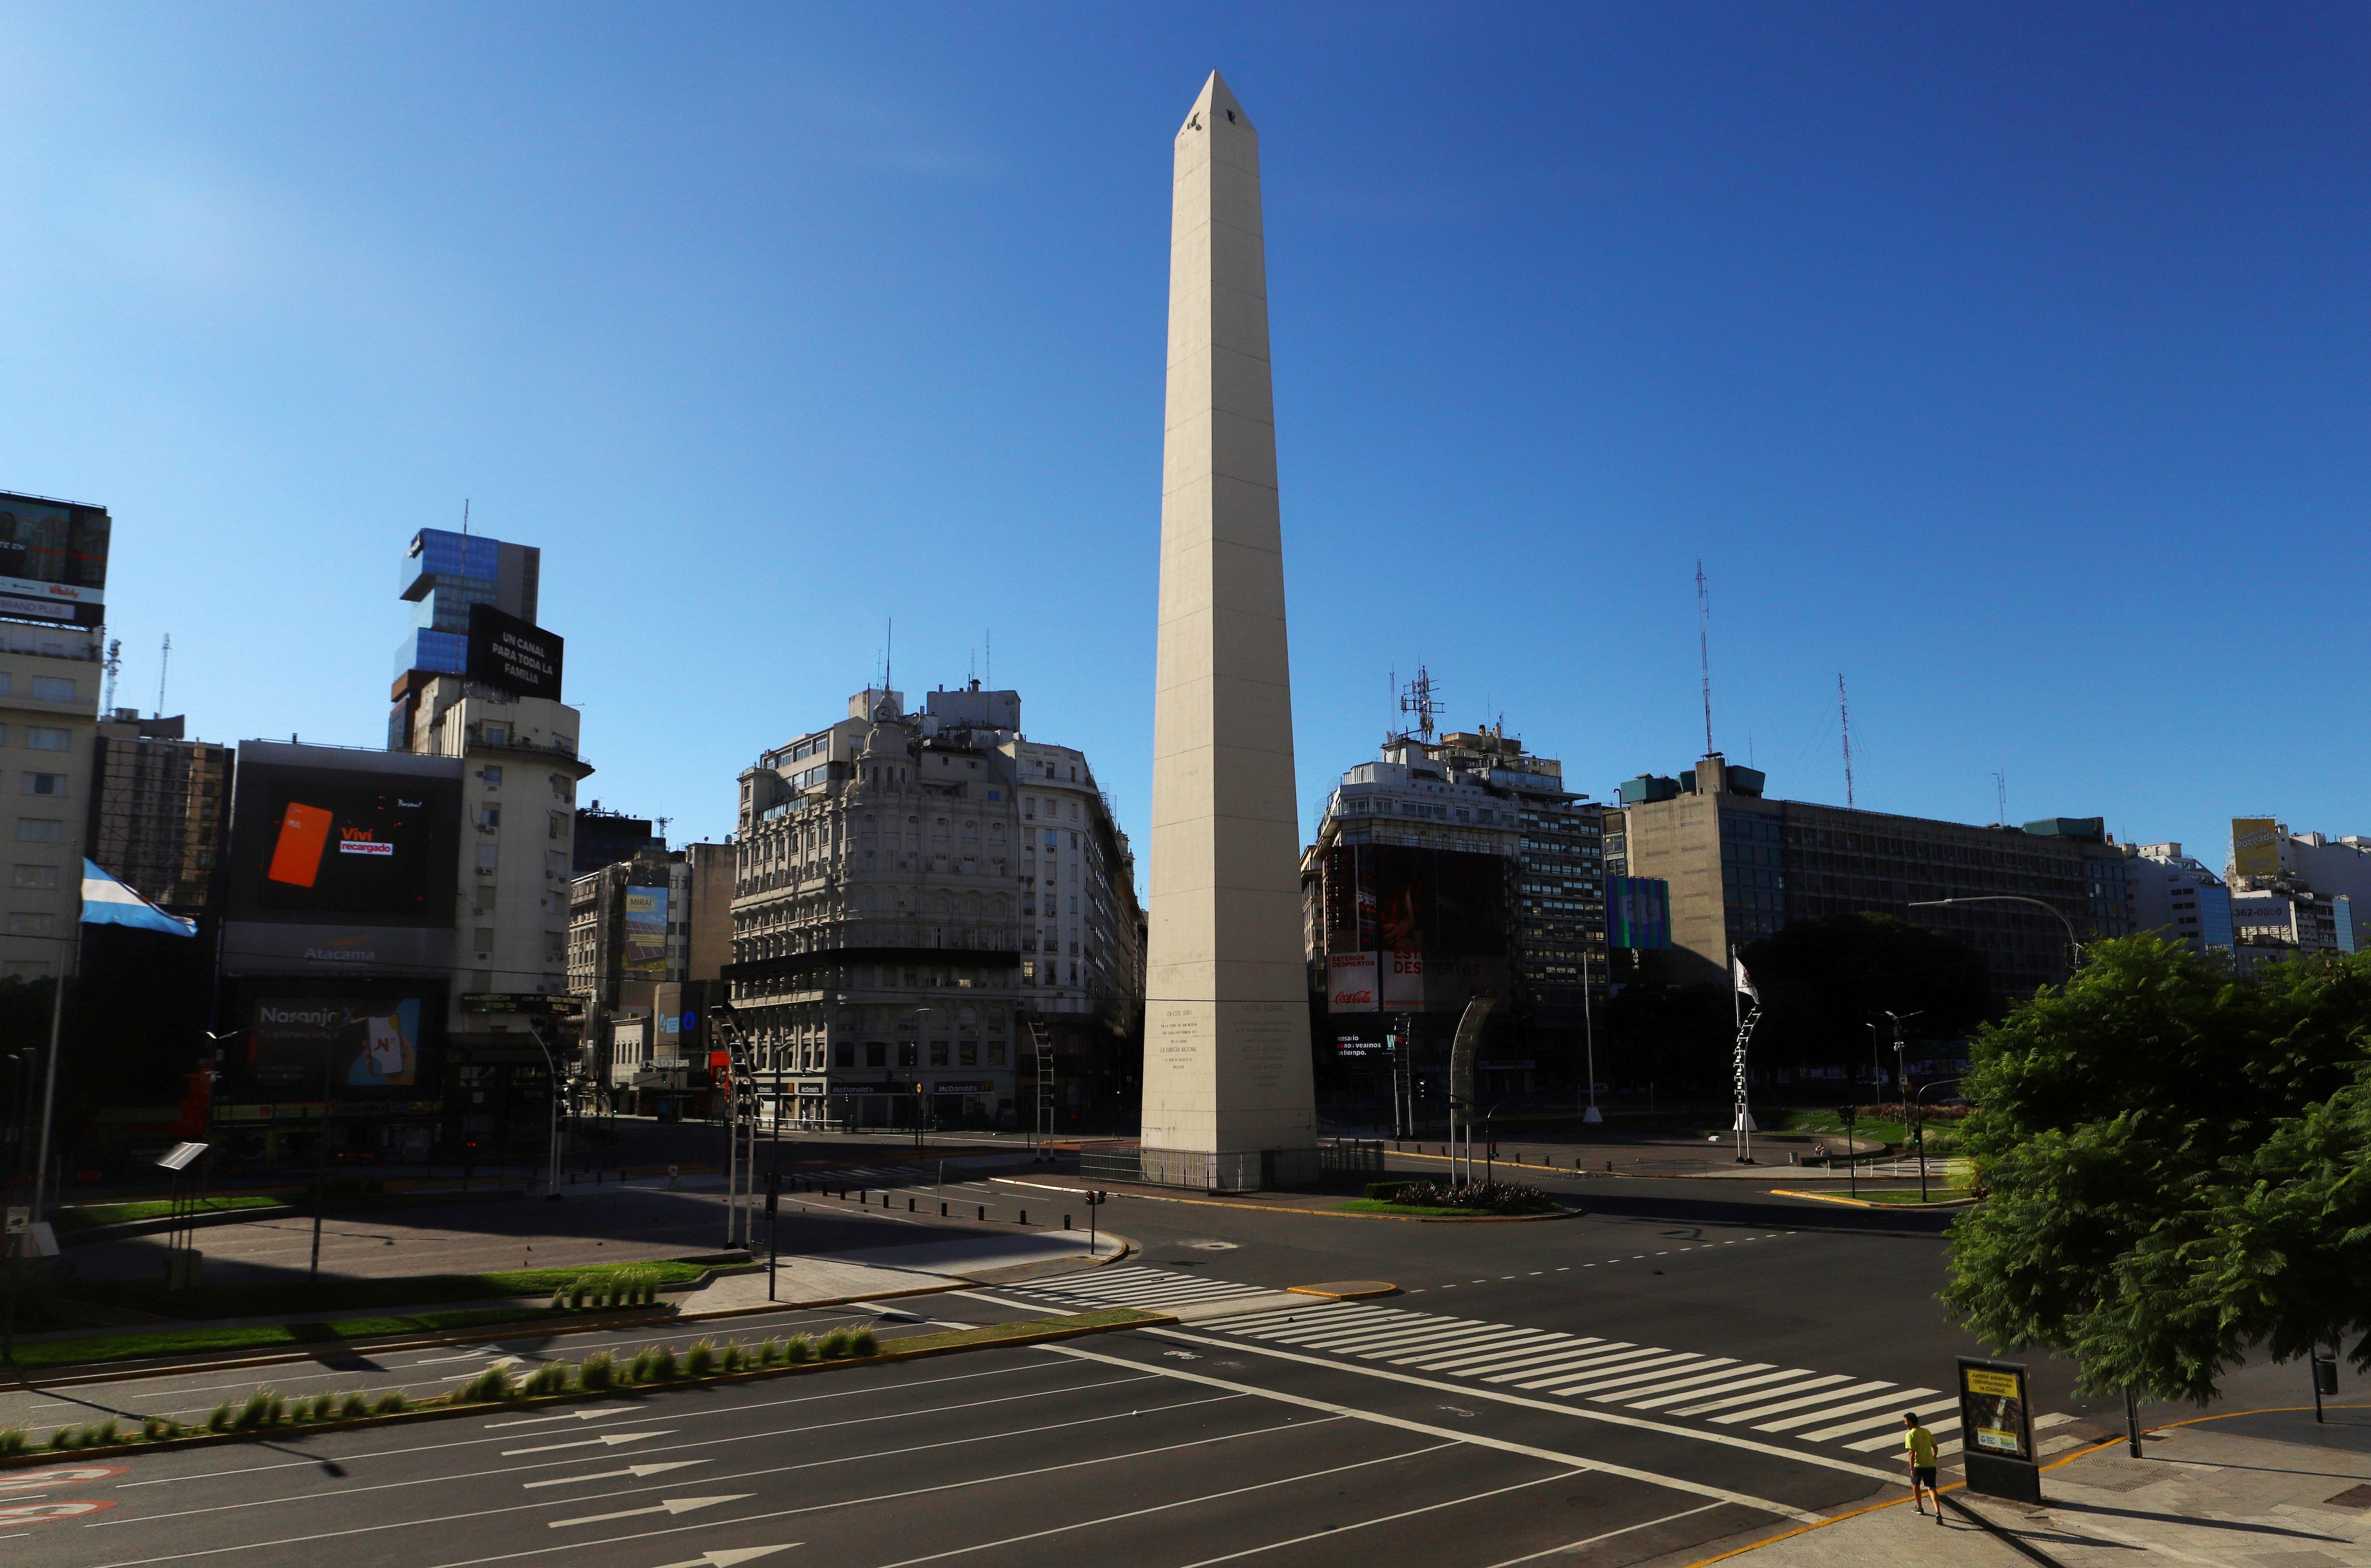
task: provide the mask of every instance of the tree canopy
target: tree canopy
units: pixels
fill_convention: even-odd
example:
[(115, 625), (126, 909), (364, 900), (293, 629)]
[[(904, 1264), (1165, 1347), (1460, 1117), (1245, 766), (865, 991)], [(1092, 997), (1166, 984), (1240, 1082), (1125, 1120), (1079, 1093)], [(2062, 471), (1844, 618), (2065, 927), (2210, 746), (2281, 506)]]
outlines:
[(2159, 1398), (2208, 1401), (2228, 1367), (2253, 1351), (2284, 1361), (2354, 1335), (2354, 1364), (2371, 1368), (2371, 954), (2304, 957), (2237, 981), (2220, 965), (2149, 936), (2098, 942), (2067, 986), (2043, 990), (1977, 1036), (1963, 1093), (1976, 1107), (1962, 1134), (1988, 1197), (1952, 1227), (1951, 1278), (1943, 1297), (1980, 1337), (2007, 1352), (2039, 1348), (2076, 1359), (2085, 1389), (2101, 1392), (2131, 1386)]

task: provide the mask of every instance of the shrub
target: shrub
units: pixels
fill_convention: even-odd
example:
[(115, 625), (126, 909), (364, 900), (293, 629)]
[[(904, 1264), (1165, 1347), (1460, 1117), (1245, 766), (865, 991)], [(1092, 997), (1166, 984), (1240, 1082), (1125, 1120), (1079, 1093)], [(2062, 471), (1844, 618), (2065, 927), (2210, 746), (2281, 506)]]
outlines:
[(750, 1359), (748, 1351), (737, 1342), (730, 1342), (723, 1348), (720, 1357), (720, 1369), (728, 1374), (740, 1372), (748, 1365)]
[(370, 1401), (363, 1392), (355, 1391), (344, 1395), (339, 1409), (341, 1419), (354, 1419), (367, 1416), (370, 1412)]
[(233, 1420), (233, 1412), (228, 1402), (225, 1401), (217, 1406), (210, 1414), (206, 1424), (208, 1430), (218, 1433), (229, 1430)]
[(850, 1354), (851, 1335), (847, 1328), (835, 1328), (825, 1335), (818, 1347), (820, 1356), (827, 1359), (842, 1357)]
[(282, 1398), (270, 1389), (257, 1389), (238, 1410), (232, 1424), (238, 1430), (254, 1430), (270, 1424), (276, 1421), (284, 1407)]
[(683, 1370), (685, 1376), (695, 1378), (705, 1378), (713, 1371), (716, 1358), (716, 1349), (711, 1341), (704, 1337), (692, 1344), (688, 1350)]
[(62, 1426), (52, 1435), (48, 1446), (53, 1450), (66, 1450), (80, 1446), (80, 1433), (71, 1426)]
[(104, 1446), (112, 1445), (120, 1441), (121, 1436), (118, 1421), (111, 1417), (106, 1421), (86, 1429), (85, 1438), (86, 1446)]
[(656, 1376), (659, 1355), (655, 1349), (646, 1347), (635, 1355), (628, 1369), (628, 1378), (630, 1381), (638, 1383), (651, 1380)]
[(316, 1422), (327, 1421), (334, 1417), (338, 1397), (334, 1392), (325, 1391), (314, 1397), (303, 1418)]
[(1468, 1208), (1501, 1214), (1537, 1212), (1553, 1206), (1553, 1202), (1541, 1189), (1526, 1184), (1498, 1182), (1458, 1183), (1421, 1180), (1405, 1184), (1393, 1201), (1406, 1206)]
[(453, 1399), (453, 1403), (497, 1401), (514, 1397), (517, 1390), (509, 1368), (503, 1366), (494, 1366), (486, 1368), (461, 1387)]
[(593, 1284), (587, 1277), (580, 1276), (568, 1286), (569, 1305), (574, 1309), (583, 1309), (593, 1291)]
[(165, 1419), (152, 1415), (143, 1419), (141, 1435), (145, 1440), (156, 1441), (173, 1435), (176, 1430), (174, 1424)]
[(672, 1380), (683, 1375), (673, 1349), (662, 1347), (655, 1352), (653, 1376), (659, 1380)]
[(28, 1434), (22, 1429), (0, 1430), (0, 1456), (12, 1456), (23, 1453), (27, 1450), (29, 1441)]
[(388, 1415), (404, 1412), (409, 1407), (409, 1402), (404, 1393), (399, 1389), (381, 1395), (373, 1407), (373, 1414)]
[(564, 1361), (555, 1360), (544, 1364), (526, 1378), (522, 1386), (522, 1391), (530, 1395), (554, 1394), (565, 1390), (569, 1378), (569, 1368)]
[(614, 1355), (608, 1351), (600, 1351), (585, 1358), (579, 1370), (579, 1379), (583, 1388), (589, 1389), (600, 1389), (613, 1387), (618, 1380), (618, 1371)]
[(815, 1343), (810, 1336), (803, 1333), (792, 1336), (783, 1346), (783, 1360), (786, 1365), (795, 1366), (804, 1364), (816, 1358), (817, 1349)]
[(1418, 1184), (1415, 1180), (1404, 1180), (1371, 1182), (1365, 1184), (1364, 1196), (1370, 1200), (1388, 1202), (1399, 1201), (1403, 1192), (1410, 1186)]
[(755, 1355), (756, 1365), (764, 1367), (769, 1367), (781, 1364), (785, 1357), (785, 1346), (781, 1340), (775, 1338), (764, 1342), (756, 1349)]
[(857, 1329), (851, 1335), (850, 1341), (850, 1354), (854, 1355), (868, 1356), (877, 1354), (878, 1343), (874, 1331), (869, 1327)]

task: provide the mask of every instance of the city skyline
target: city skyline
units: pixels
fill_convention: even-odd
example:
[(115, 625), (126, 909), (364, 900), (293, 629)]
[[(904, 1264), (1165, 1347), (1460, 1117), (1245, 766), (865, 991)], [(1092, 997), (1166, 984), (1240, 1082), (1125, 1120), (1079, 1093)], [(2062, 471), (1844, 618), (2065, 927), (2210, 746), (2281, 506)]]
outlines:
[(1851, 681), (1858, 803), (1966, 823), (2036, 816), (2103, 813), (2120, 840), (2178, 841), (2217, 868), (2232, 814), (2348, 834), (2362, 703), (2349, 687), (2338, 582), (2363, 467), (2361, 259), (2334, 214), (2361, 210), (2360, 109), (2333, 63), (2361, 22), (2333, 8), (2254, 19), (2182, 12), (2144, 47), (2098, 13), (2018, 9), (1979, 27), (1863, 12), (1738, 19), (1714, 36), (1626, 13), (1514, 11), (1482, 31), (1406, 18), (1357, 35), (1223, 11), (1212, 24), (1072, 29), (954, 17), (919, 41), (833, 17), (757, 23), (745, 62), (722, 21), (669, 30), (662, 59), (725, 84), (695, 116), (615, 78), (651, 37), (634, 17), (544, 59), (557, 13), (522, 13), (477, 40), (456, 84), (430, 85), (434, 21), (357, 64), (350, 23), (316, 17), (253, 53), (230, 17), (145, 40), (126, 13), (20, 13), (0, 27), (27, 84), (92, 108), (92, 127), (14, 126), (6, 212), (49, 242), (0, 261), (6, 352), (62, 374), (11, 378), (0, 484), (110, 507), (118, 530), (109, 608), (128, 656), (117, 703), (150, 708), (161, 635), (175, 636), (167, 703), (202, 736), (382, 744), (387, 651), (403, 632), (379, 563), (421, 527), (475, 529), (546, 551), (544, 624), (570, 640), (569, 699), (584, 706), (588, 799), (722, 838), (736, 775), (791, 722), (870, 679), (895, 617), (897, 684), (912, 695), (977, 674), (1025, 693), (1039, 723), (1093, 754), (1130, 836), (1148, 836), (1162, 213), (1156, 184), (1171, 108), (1218, 61), (1281, 149), (1267, 175), (1302, 827), (1394, 719), (1386, 682), (1428, 663), (1454, 729), (1504, 717), (1601, 801), (1626, 776), (1686, 767), (1700, 748), (1693, 563), (1711, 577), (1715, 741), (1786, 798), (1842, 801), (1833, 679)]

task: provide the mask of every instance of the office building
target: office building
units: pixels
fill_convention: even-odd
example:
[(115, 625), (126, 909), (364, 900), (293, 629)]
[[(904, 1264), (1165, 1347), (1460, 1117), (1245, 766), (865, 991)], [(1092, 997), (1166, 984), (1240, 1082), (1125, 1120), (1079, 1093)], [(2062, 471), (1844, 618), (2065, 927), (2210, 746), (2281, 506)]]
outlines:
[(847, 716), (769, 752), (741, 776), (731, 963), (723, 969), (737, 1017), (758, 1052), (761, 1095), (798, 1123), (910, 1124), (918, 1110), (938, 1124), (1026, 1125), (1037, 1111), (1037, 1043), (1052, 1047), (1059, 1113), (1082, 1124), (1112, 1125), (1137, 1078), (1141, 1027), (1140, 928), (1132, 854), (1081, 753), (1025, 737), (1018, 693), (980, 688), (931, 691), (920, 713), (908, 713), (901, 692), (872, 687), (850, 698)]
[(608, 865), (630, 859), (644, 849), (665, 849), (665, 844), (651, 819), (639, 819), (605, 808), (596, 798), (589, 806), (580, 806), (575, 813), (573, 874), (581, 878)]
[(2371, 906), (2371, 845), (2357, 836), (2331, 839), (2319, 833), (2297, 835), (2273, 817), (2233, 818), (2229, 873), (2236, 958), (2242, 971), (2301, 952), (2357, 951), (2354, 911)]
[(103, 508), (0, 492), (0, 791), (9, 801), (5, 828), (10, 846), (6, 918), (0, 926), (0, 976), (38, 979), (58, 976), (71, 963), (82, 858), (90, 851), (94, 752), (102, 681), (99, 633), (112, 521)]
[(2228, 952), (2235, 941), (2231, 894), (2221, 879), (2193, 859), (2184, 855), (2179, 842), (2122, 847), (2127, 861), (2127, 882), (2133, 904), (2132, 930), (2181, 943), (2196, 953)]
[(709, 1056), (718, 1043), (704, 1020), (711, 1000), (722, 993), (721, 972), (729, 960), (734, 855), (730, 845), (699, 844), (674, 852), (651, 847), (574, 880), (571, 894), (568, 986), (582, 1006), (582, 1067), (600, 1103), (614, 1109), (651, 1111), (671, 1097), (677, 1111), (702, 1109), (713, 1083)]
[(222, 858), (227, 847), (234, 752), (230, 746), (186, 738), (183, 716), (141, 718), (136, 709), (120, 709), (97, 722), (93, 755), (94, 788), (89, 793), (87, 836), (92, 860), (174, 914), (195, 917), (212, 912)]
[(1428, 726), (1388, 738), (1378, 760), (1350, 768), (1330, 797), (1302, 865), (1304, 937), (1313, 988), (1324, 992), (1314, 1052), (1320, 1085), (1331, 1094), (1374, 1096), (1387, 1045), (1411, 1039), (1409, 1072), (1425, 1078), (1445, 1070), (1447, 1044), (1465, 1004), (1478, 995), (1500, 999), (1480, 1068), (1492, 1092), (1516, 1093), (1578, 1076), (1589, 1024), (1583, 997), (1602, 997), (1605, 979), (1602, 807), (1564, 788), (1559, 762), (1531, 755), (1498, 727), (1431, 737)]
[(415, 534), (399, 570), (399, 596), (412, 605), (411, 625), (396, 651), (387, 745), (389, 750), (418, 751), (414, 733), (424, 687), (438, 675), (462, 676), (470, 674), (472, 628), (487, 624), (478, 606), (530, 627), (538, 620), (540, 549), (465, 533), (425, 528)]
[(1711, 753), (1676, 778), (1642, 775), (1620, 786), (1618, 808), (1607, 811), (1605, 863), (1609, 874), (1658, 878), (1670, 883), (1671, 977), (1677, 982), (1724, 982), (1732, 954), (1796, 921), (1856, 911), (1885, 913), (1959, 938), (1986, 956), (1995, 994), (2015, 998), (2067, 978), (2070, 963), (2065, 926), (2043, 909), (2007, 903), (1914, 909), (1925, 901), (2000, 894), (2034, 898), (2064, 917), (2080, 940), (2127, 934), (2131, 925), (2126, 859), (2097, 818), (2049, 818), (2023, 824), (1975, 826), (1765, 797), (1764, 775)]

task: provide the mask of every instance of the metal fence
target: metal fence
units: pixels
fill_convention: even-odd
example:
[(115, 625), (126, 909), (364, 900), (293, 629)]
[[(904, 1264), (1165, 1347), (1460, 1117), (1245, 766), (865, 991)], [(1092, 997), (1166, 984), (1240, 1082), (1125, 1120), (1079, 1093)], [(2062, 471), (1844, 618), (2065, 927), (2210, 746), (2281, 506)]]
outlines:
[[(1329, 1162), (1329, 1150), (1322, 1148), (1279, 1149), (1220, 1152), (1115, 1147), (1081, 1149), (1078, 1170), (1082, 1179), (1142, 1183), (1206, 1192), (1248, 1192), (1314, 1185), (1327, 1171), (1371, 1169), (1367, 1164), (1337, 1165)], [(1370, 1157), (1362, 1148), (1354, 1158), (1372, 1159), (1371, 1170), (1382, 1170), (1381, 1144), (1374, 1144)]]

